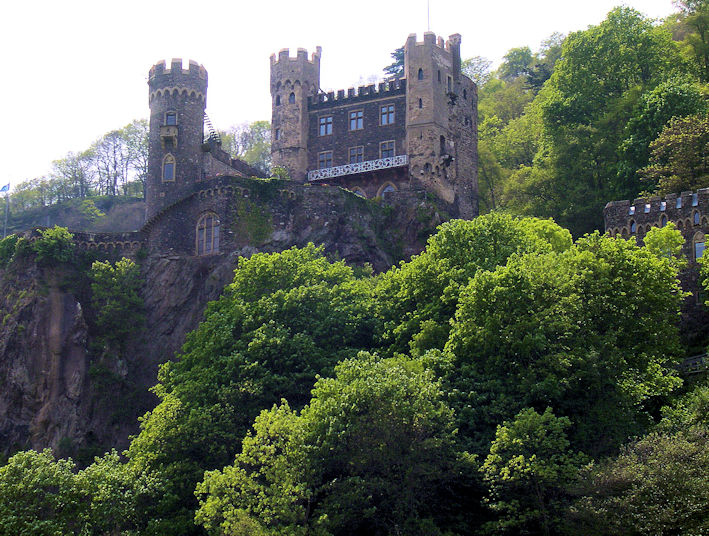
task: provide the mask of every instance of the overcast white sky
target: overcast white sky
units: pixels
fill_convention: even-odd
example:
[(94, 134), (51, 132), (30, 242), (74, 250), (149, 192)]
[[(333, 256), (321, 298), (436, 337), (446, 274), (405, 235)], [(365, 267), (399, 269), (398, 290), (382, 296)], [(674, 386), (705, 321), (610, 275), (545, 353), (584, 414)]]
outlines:
[[(0, 8), (0, 119), (0, 185), (20, 182), (49, 172), (51, 161), (63, 157), (67, 152), (83, 150), (102, 134), (148, 115), (147, 72), (155, 61), (177, 57), (201, 62), (209, 72), (208, 114), (216, 128), (259, 119), (270, 120), (269, 56), (284, 47), (313, 49), (322, 45), (321, 86), (325, 89), (347, 88), (377, 73), (391, 61), (390, 52), (404, 43), (408, 34), (427, 31), (427, 0), (291, 0), (232, 1), (218, 0), (125, 0), (109, 2), (104, 0), (16, 0), (3, 2)], [(620, 0), (430, 0), (430, 29), (440, 35), (462, 34), (462, 57), (484, 56), (497, 64), (508, 49), (526, 45), (535, 50), (543, 39), (556, 31), (566, 33), (599, 23)], [(662, 18), (673, 12), (672, 0), (626, 0), (627, 4), (651, 17)]]

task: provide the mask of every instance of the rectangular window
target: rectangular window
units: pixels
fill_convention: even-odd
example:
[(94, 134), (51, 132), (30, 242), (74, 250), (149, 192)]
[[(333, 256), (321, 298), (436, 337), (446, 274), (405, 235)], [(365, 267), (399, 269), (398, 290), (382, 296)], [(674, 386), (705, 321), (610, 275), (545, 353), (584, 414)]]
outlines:
[(357, 147), (353, 147), (349, 149), (349, 162), (350, 164), (363, 162), (364, 160), (363, 156), (364, 150), (363, 146), (359, 146)]
[(699, 194), (696, 193), (692, 194), (692, 206), (698, 206), (698, 195)]
[(666, 211), (666, 201), (661, 201), (660, 204), (660, 211)]
[(354, 111), (349, 113), (349, 131), (359, 130), (363, 129), (363, 111), (359, 110), (360, 111)]
[(333, 120), (332, 116), (319, 117), (319, 136), (332, 135), (332, 124)]
[(328, 168), (332, 167), (332, 151), (327, 151), (319, 153), (318, 164), (318, 168), (321, 169)]
[(647, 203), (649, 204), (645, 204), (644, 209), (644, 213), (649, 213), (651, 208), (651, 204)]
[(176, 112), (168, 112), (166, 113), (165, 124), (168, 126), (173, 126), (177, 124), (176, 121)]
[(380, 143), (380, 158), (389, 158), (395, 156), (395, 141), (386, 141)]
[(447, 89), (450, 94), (452, 91), (452, 77), (448, 76), (447, 79)]
[(628, 214), (630, 215), (634, 215), (635, 213), (635, 206), (630, 206), (629, 209)]
[(163, 165), (163, 181), (174, 181), (175, 177), (174, 172), (175, 164), (171, 162), (165, 162)]
[(682, 208), (682, 200), (681, 196), (678, 196), (676, 202), (676, 208)]
[(395, 115), (394, 109), (394, 105), (385, 105), (381, 106), (380, 113), (380, 125), (384, 126), (385, 125), (390, 125), (394, 123)]

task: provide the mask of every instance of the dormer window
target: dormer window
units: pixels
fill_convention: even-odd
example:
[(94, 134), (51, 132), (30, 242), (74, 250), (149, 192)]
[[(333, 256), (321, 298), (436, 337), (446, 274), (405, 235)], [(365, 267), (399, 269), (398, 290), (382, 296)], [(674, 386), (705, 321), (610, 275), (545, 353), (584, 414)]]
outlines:
[(172, 111), (168, 111), (165, 115), (165, 125), (168, 126), (173, 126), (177, 125), (177, 116), (176, 112)]

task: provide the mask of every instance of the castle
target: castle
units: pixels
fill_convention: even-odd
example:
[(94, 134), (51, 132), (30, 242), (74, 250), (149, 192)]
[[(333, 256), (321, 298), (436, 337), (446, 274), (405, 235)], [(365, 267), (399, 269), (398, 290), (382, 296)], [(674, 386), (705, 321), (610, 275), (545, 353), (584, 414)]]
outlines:
[(299, 49), (294, 59), (286, 49), (271, 57), (272, 135), (273, 165), (285, 167), (295, 181), (339, 185), (367, 198), (380, 197), (402, 189), (424, 189), (447, 203), (456, 216), (470, 218), (477, 215), (477, 88), (471, 80), (461, 73), (460, 34), (453, 34), (446, 42), (427, 31), (422, 42), (416, 42), (416, 35), (409, 35), (404, 47), (404, 79), (326, 93), (320, 91), (320, 48), (308, 59), (307, 51)]
[[(461, 72), (460, 35), (453, 35), (446, 41), (427, 31), (421, 43), (411, 34), (404, 47), (405, 79), (324, 94), (319, 87), (321, 47), (309, 58), (306, 50), (299, 49), (295, 58), (291, 58), (287, 49), (271, 57), (272, 133), (272, 158), (274, 166), (285, 168), (291, 178), (279, 190), (280, 203), (275, 201), (267, 209), (272, 228), (293, 226), (285, 201), (307, 204), (313, 195), (311, 186), (328, 186), (336, 190), (345, 189), (363, 198), (381, 198), (385, 203), (422, 197), (436, 201), (447, 217), (471, 218), (477, 215), (477, 87)], [(174, 59), (169, 67), (162, 61), (149, 70), (149, 160), (146, 184), (146, 220), (140, 241), (150, 252), (200, 256), (234, 251), (246, 245), (251, 237), (234, 230), (250, 209), (243, 206), (254, 193), (256, 170), (222, 150), (220, 140), (207, 119), (208, 133), (205, 128), (208, 77), (206, 69), (192, 60), (185, 70), (180, 59)]]

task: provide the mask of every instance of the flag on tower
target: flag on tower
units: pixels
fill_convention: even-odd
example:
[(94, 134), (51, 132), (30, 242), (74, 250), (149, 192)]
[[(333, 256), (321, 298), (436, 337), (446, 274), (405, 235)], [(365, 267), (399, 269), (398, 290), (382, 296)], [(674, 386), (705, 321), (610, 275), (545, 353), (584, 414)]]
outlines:
[(0, 189), (0, 193), (8, 192), (10, 188), (10, 183), (7, 183), (7, 184), (1, 187)]

